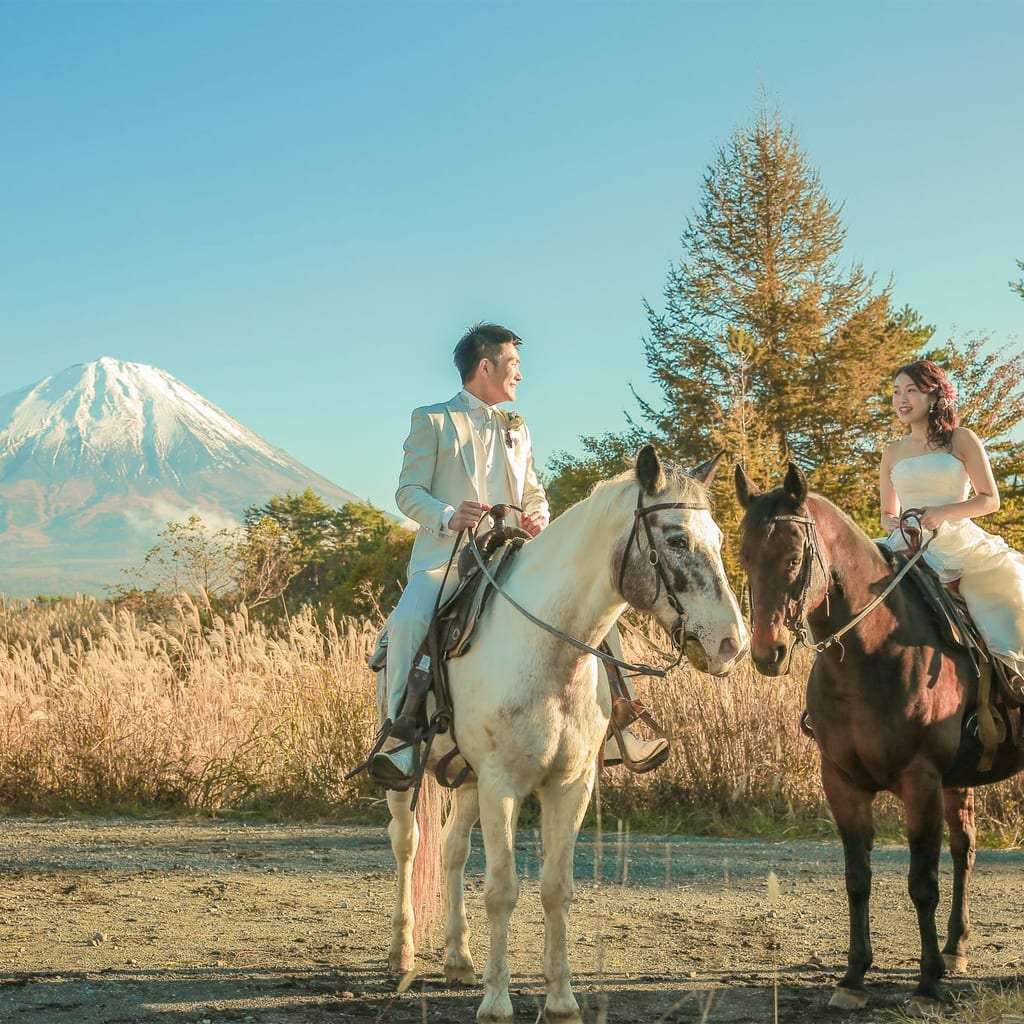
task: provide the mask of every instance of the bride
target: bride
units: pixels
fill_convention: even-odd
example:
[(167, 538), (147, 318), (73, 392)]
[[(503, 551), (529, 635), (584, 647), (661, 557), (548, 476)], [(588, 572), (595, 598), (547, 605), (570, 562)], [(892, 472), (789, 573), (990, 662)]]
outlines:
[(899, 529), (900, 509), (922, 508), (921, 527), (935, 533), (923, 557), (947, 584), (959, 579), (959, 591), (992, 654), (1024, 677), (1024, 557), (999, 538), (976, 525), (971, 519), (998, 511), (1000, 499), (986, 450), (974, 432), (958, 425), (954, 389), (944, 370), (929, 360), (919, 360), (899, 369), (894, 376), (893, 406), (900, 423), (909, 429), (905, 436), (885, 447), (880, 466), (881, 524), (890, 535), (886, 543), (898, 551), (906, 546)]

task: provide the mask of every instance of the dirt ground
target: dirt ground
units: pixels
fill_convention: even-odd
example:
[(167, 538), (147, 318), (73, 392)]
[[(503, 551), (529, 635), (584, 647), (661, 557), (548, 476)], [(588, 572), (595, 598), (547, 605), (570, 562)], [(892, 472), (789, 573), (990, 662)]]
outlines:
[[(437, 948), (421, 956), (421, 973), (401, 996), (385, 968), (392, 891), (390, 851), (383, 828), (120, 820), (86, 821), (2, 819), (0, 828), (0, 1020), (31, 1023), (318, 1024), (354, 1022), (474, 1022), (479, 988), (447, 989)], [(581, 837), (571, 932), (575, 991), (588, 1021), (629, 1022), (807, 1022), (846, 1018), (859, 1023), (887, 1020), (912, 989), (918, 956), (916, 928), (905, 882), (907, 855), (901, 847), (879, 847), (874, 858), (873, 932), (875, 959), (869, 1008), (848, 1015), (825, 1009), (831, 988), (844, 966), (847, 929), (841, 853), (837, 843), (639, 837), (611, 834), (600, 846), (601, 880), (595, 879), (595, 837)], [(970, 992), (972, 984), (1014, 983), (1024, 971), (1023, 852), (981, 851), (975, 878), (971, 973), (948, 983), (949, 994)], [(510, 936), (516, 1021), (536, 1022), (543, 995), (541, 970), (542, 922), (537, 890), (538, 840), (534, 831), (521, 829), (518, 849), (522, 891)], [(487, 954), (480, 841), (476, 833), (467, 886), (475, 963), (481, 972)], [(940, 931), (948, 911), (949, 855), (943, 859)], [(769, 899), (769, 872), (778, 876), (778, 899)]]

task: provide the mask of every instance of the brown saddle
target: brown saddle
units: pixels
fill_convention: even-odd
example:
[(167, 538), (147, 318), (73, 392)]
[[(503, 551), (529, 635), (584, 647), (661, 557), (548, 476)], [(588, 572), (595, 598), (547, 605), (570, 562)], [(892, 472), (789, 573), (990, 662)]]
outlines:
[[(456, 562), (459, 578), (456, 589), (437, 611), (431, 623), (430, 630), (418, 653), (430, 655), (432, 646), (446, 658), (458, 657), (469, 649), (471, 635), (494, 588), (481, 568), (468, 544), (462, 549)], [(498, 583), (505, 577), (515, 554), (530, 536), (520, 529), (500, 524), (480, 534), (476, 542), (488, 574)], [(369, 667), (376, 672), (385, 668), (387, 661), (388, 634), (385, 625), (368, 660)], [(438, 638), (433, 646), (430, 642), (430, 632)]]
[(511, 567), (514, 558), (529, 535), (522, 530), (501, 526), (481, 535), (477, 542), (477, 547), (487, 571), (483, 573), (472, 550), (468, 546), (459, 554), (458, 565), (460, 583), (450, 599), (439, 610), (431, 627), (438, 632), (437, 649), (446, 660), (460, 656), (469, 650), (474, 630), (495, 588), (491, 580), (500, 585)]

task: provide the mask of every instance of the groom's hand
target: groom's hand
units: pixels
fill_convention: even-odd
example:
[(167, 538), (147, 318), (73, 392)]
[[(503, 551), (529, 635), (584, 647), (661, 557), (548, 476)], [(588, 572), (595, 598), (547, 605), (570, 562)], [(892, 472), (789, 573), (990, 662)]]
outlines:
[(471, 529), (476, 527), (484, 513), (488, 511), (491, 506), (473, 501), (467, 500), (462, 502), (451, 517), (448, 528), (451, 532), (456, 533), (466, 529)]
[(544, 518), (527, 512), (521, 516), (521, 525), (523, 530), (530, 535), (531, 538), (537, 536), (546, 524)]

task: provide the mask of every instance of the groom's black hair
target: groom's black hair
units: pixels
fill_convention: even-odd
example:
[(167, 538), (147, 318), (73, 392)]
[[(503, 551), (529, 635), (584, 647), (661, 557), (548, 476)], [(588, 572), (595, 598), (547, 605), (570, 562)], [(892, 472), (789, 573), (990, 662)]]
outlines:
[(500, 354), (501, 347), (510, 343), (518, 347), (522, 343), (520, 338), (503, 326), (490, 323), (478, 323), (469, 329), (458, 342), (454, 351), (454, 362), (459, 372), (463, 384), (472, 377), (480, 361), (485, 358), (496, 361)]

